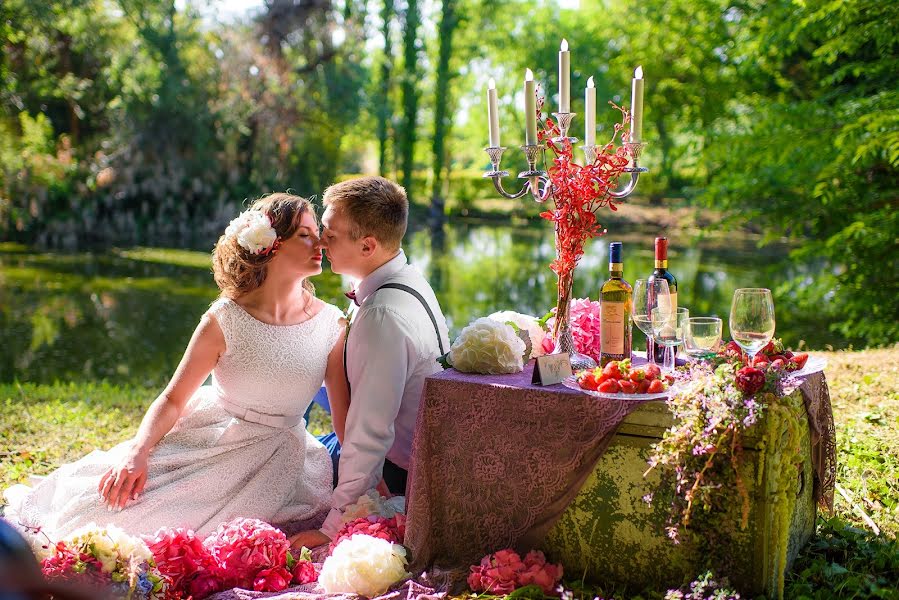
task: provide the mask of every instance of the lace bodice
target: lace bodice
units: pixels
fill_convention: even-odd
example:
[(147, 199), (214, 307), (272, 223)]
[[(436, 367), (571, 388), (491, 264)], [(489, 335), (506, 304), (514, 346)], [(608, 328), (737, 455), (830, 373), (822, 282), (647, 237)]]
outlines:
[(321, 385), (325, 374), (327, 359), (341, 332), (341, 311), (328, 303), (311, 318), (297, 325), (273, 325), (257, 320), (231, 299), (222, 299), (212, 305), (207, 313), (214, 316), (223, 332), (227, 348), (213, 371), (213, 387), (216, 393), (232, 404), (271, 415), (302, 415)]

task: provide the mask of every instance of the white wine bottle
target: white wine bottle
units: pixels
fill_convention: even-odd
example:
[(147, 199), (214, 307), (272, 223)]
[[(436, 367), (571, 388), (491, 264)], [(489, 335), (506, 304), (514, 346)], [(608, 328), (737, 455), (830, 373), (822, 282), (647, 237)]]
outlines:
[(609, 263), (610, 277), (602, 286), (600, 292), (601, 316), (601, 366), (605, 366), (610, 361), (627, 359), (631, 358), (632, 341), (631, 328), (631, 304), (632, 288), (628, 282), (623, 279), (622, 242), (611, 242), (609, 248)]

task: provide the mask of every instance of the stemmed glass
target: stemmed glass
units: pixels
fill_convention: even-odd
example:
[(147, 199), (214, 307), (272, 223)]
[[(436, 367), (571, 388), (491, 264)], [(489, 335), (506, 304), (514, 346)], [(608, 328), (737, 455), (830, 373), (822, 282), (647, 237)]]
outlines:
[(772, 295), (770, 289), (760, 288), (741, 288), (734, 291), (729, 322), (732, 339), (749, 355), (749, 365), (753, 364), (754, 356), (773, 338), (775, 330), (775, 315)]
[[(656, 343), (665, 347), (664, 360), (662, 368), (663, 372), (670, 373), (674, 370), (676, 347), (684, 342), (684, 335), (687, 322), (689, 318), (689, 310), (684, 307), (678, 307), (675, 311), (670, 313), (670, 316), (667, 320), (663, 320), (660, 313), (658, 321), (659, 324), (655, 339)], [(653, 327), (656, 328), (656, 316), (654, 313), (653, 318)]]
[[(632, 310), (631, 315), (634, 323), (650, 340), (654, 340), (656, 336), (660, 333), (665, 322), (669, 321), (671, 317), (671, 310), (670, 291), (666, 280), (658, 278), (652, 280), (644, 279), (636, 280), (633, 288), (632, 299)], [(649, 352), (647, 358), (650, 364), (654, 364), (654, 353)]]
[(694, 359), (704, 359), (715, 355), (721, 342), (722, 332), (722, 319), (715, 317), (690, 317), (687, 321), (684, 337), (684, 344), (685, 352)]

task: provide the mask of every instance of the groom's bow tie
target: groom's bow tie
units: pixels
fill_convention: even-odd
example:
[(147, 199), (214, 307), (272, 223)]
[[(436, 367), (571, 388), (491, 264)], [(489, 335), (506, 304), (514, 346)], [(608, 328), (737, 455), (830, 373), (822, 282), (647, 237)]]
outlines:
[(345, 292), (345, 296), (350, 299), (355, 303), (358, 308), (360, 305), (356, 297), (356, 292), (355, 290), (351, 290), (347, 292)]

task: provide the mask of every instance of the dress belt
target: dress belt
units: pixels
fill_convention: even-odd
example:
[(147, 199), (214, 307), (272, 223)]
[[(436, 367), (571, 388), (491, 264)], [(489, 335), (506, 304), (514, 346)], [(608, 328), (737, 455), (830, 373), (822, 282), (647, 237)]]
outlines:
[(275, 428), (292, 428), (299, 424), (303, 419), (303, 415), (272, 415), (245, 408), (228, 401), (219, 396), (218, 401), (226, 411), (234, 417), (242, 420)]

